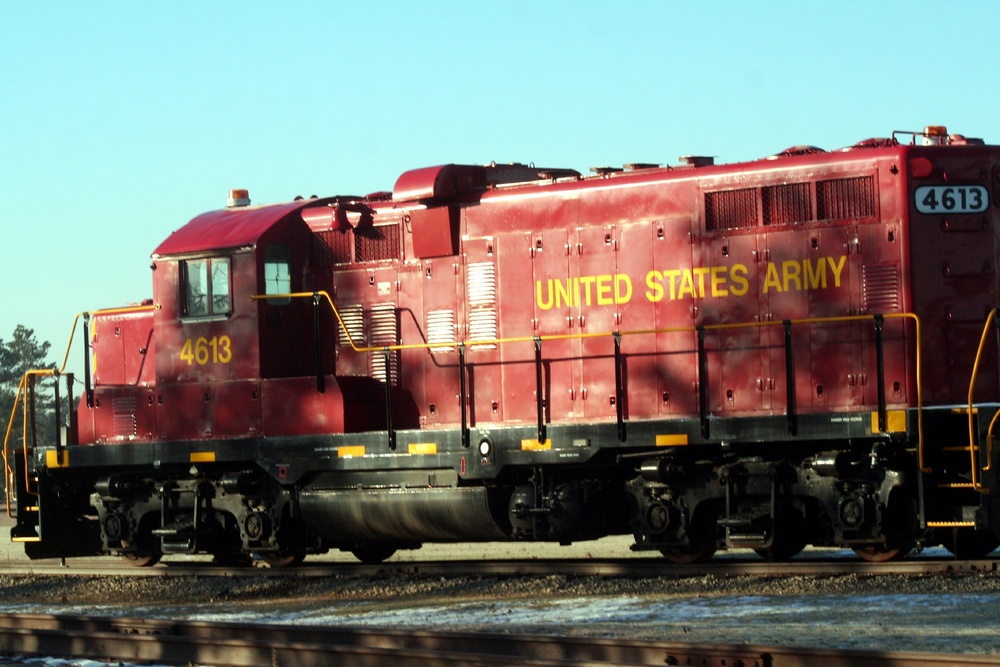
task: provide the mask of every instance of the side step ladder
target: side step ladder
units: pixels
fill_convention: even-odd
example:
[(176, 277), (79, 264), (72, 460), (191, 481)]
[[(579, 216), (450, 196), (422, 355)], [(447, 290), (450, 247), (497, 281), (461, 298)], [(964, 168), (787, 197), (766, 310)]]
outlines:
[[(962, 425), (968, 424), (971, 417), (970, 441), (963, 444), (939, 448), (935, 460), (930, 462), (930, 472), (921, 477), (922, 485), (931, 484), (933, 488), (923, 490), (926, 495), (940, 499), (945, 498), (947, 502), (933, 503), (936, 507), (950, 508), (949, 514), (938, 514), (925, 517), (925, 527), (937, 529), (989, 529), (987, 512), (983, 502), (988, 491), (983, 482), (983, 477), (990, 469), (990, 461), (984, 459), (991, 448), (988, 440), (985, 453), (980, 444), (978, 409), (973, 408), (971, 414), (969, 408), (953, 408), (951, 414), (961, 417)], [(930, 514), (930, 508), (924, 508)]]
[(13, 515), (16, 521), (11, 530), (11, 540), (18, 543), (41, 542), (42, 536), (41, 510), (37, 488), (29, 488), (29, 482), (26, 474), (24, 457), (15, 453), (14, 485), (13, 494), (8, 487), (8, 512), (13, 506)]

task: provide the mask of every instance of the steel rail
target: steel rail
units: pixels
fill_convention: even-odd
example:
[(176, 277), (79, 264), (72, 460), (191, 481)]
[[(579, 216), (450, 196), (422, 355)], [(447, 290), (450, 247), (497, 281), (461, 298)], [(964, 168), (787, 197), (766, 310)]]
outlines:
[(630, 639), (570, 637), (371, 628), (271, 625), (98, 617), (68, 615), (0, 614), (0, 652), (21, 655), (85, 658), (132, 662), (147, 661), (174, 665), (209, 664), (239, 667), (308, 667), (333, 664), (373, 666), (391, 660), (395, 667), (438, 665), (517, 665), (527, 667), (579, 665), (686, 665), (762, 667), (837, 667), (849, 665), (855, 667), (1000, 666), (1000, 655), (938, 654), (722, 644), (698, 644)]
[(1000, 559), (961, 560), (945, 557), (910, 559), (882, 563), (840, 558), (802, 558), (784, 562), (769, 562), (754, 558), (717, 558), (706, 563), (676, 564), (658, 557), (648, 558), (626, 558), (570, 559), (532, 558), (497, 560), (483, 560), (393, 561), (372, 565), (358, 563), (315, 560), (296, 567), (235, 569), (216, 565), (208, 561), (163, 561), (155, 567), (139, 568), (124, 565), (113, 559), (69, 559), (64, 566), (57, 561), (0, 561), (0, 572), (6, 576), (111, 577), (223, 577), (229, 579), (247, 577), (322, 579), (330, 577), (401, 576), (430, 576), (452, 578), (465, 576), (540, 577), (556, 575), (632, 579), (680, 579), (710, 576), (719, 578), (745, 576), (783, 577), (892, 576), (922, 575), (937, 576), (978, 575), (992, 577), (1000, 575)]

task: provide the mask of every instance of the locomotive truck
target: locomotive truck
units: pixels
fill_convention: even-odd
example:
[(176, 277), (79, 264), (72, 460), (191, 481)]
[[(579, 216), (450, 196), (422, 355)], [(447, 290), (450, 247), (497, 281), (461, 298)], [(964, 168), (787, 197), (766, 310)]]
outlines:
[[(4, 442), (12, 534), (32, 558), (117, 555), (134, 564), (150, 565), (166, 554), (211, 553), (219, 562), (288, 565), (330, 550), (345, 550), (370, 563), (425, 543), (517, 540), (568, 543), (614, 535), (634, 535), (634, 549), (693, 563), (728, 548), (751, 548), (770, 560), (787, 560), (809, 545), (851, 549), (864, 559), (882, 562), (937, 543), (966, 558), (995, 549), (1000, 528), (994, 437), (1000, 394), (997, 327), (1000, 147), (931, 126), (831, 151), (800, 145), (763, 159), (730, 165), (694, 155), (669, 166), (641, 163), (579, 171), (521, 164), (443, 165), (404, 172), (390, 191), (251, 205), (247, 191), (232, 191), (228, 207), (200, 215), (167, 237), (152, 253), (152, 298), (137, 305), (81, 313), (85, 353), (83, 379), (42, 370), (22, 382), (25, 432)], [(78, 403), (55, 442), (41, 442), (31, 429), (35, 380), (48, 374)]]

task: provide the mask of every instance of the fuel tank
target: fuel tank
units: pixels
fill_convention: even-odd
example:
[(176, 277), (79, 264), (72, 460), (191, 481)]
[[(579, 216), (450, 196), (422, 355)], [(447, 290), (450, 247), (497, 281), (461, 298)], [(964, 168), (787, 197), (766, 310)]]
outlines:
[(371, 477), (366, 477), (364, 487), (350, 485), (353, 476), (336, 473), (323, 475), (299, 492), (299, 509), (304, 522), (326, 540), (334, 544), (365, 542), (430, 542), (499, 541), (511, 539), (509, 526), (503, 527), (509, 495), (494, 491), (493, 496), (503, 495), (503, 500), (492, 497), (490, 490), (484, 487), (459, 487), (450, 483), (457, 480), (453, 470), (434, 473), (423, 471), (402, 471), (382, 474), (376, 487)]

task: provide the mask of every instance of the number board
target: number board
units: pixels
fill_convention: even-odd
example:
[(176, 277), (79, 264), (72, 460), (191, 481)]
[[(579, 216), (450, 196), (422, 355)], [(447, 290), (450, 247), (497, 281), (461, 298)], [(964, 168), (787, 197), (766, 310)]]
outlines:
[(915, 204), (917, 211), (924, 214), (979, 213), (986, 211), (989, 205), (989, 193), (986, 187), (979, 185), (928, 185), (915, 188)]

